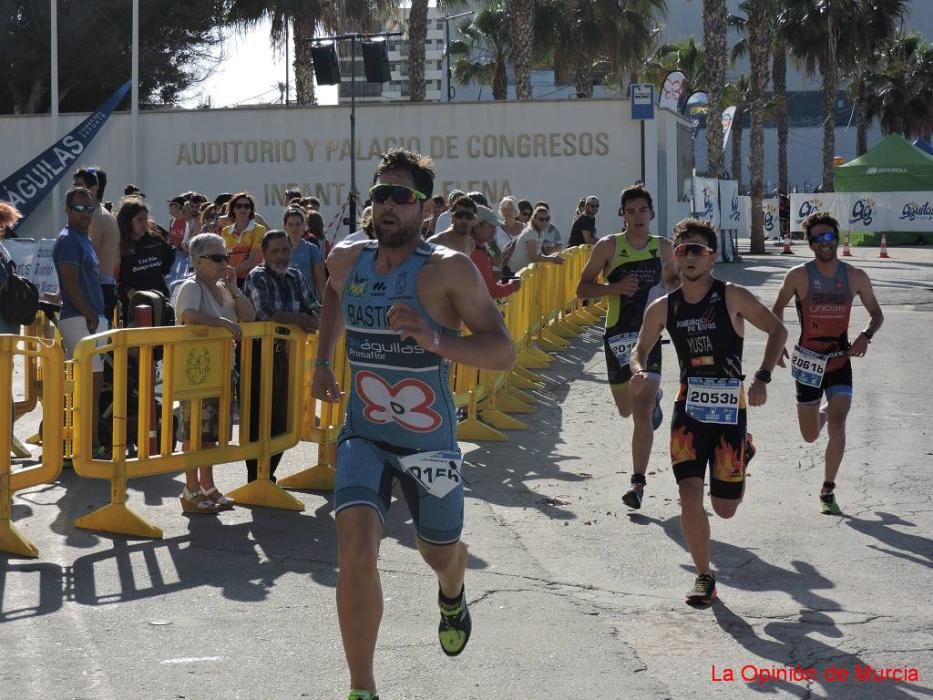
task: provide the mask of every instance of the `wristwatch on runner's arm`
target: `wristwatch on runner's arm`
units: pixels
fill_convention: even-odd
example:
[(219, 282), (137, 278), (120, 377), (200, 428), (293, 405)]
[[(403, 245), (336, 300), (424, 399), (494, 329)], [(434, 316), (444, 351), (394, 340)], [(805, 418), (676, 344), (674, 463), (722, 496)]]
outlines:
[(765, 384), (769, 384), (771, 382), (772, 376), (771, 372), (763, 368), (759, 368), (756, 372), (754, 376), (755, 379)]

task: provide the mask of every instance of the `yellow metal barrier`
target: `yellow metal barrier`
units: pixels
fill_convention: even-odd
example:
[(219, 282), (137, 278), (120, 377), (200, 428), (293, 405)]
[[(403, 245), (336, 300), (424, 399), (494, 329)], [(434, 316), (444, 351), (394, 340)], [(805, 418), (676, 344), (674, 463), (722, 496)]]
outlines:
[(333, 490), (335, 482), (336, 448), (338, 437), (343, 425), (344, 414), (349, 393), (350, 369), (346, 356), (343, 336), (337, 343), (331, 363), (337, 382), (343, 393), (341, 401), (333, 403), (319, 401), (311, 395), (311, 383), (313, 372), (313, 364), (316, 357), (318, 336), (314, 334), (308, 336), (305, 350), (302, 387), (304, 403), (304, 422), (301, 435), (303, 441), (316, 443), (318, 447), (318, 461), (316, 465), (295, 474), (278, 479), (277, 483), (284, 488), (315, 490)]
[[(233, 342), (229, 332), (221, 328), (190, 326), (120, 329), (91, 336), (81, 341), (75, 351), (74, 443), (73, 467), (80, 476), (111, 481), (111, 503), (75, 521), (78, 527), (144, 537), (162, 537), (162, 531), (125, 506), (127, 479), (193, 469), (198, 466), (258, 459), (258, 479), (229, 493), (239, 503), (301, 511), (305, 505), (270, 481), (270, 457), (297, 444), (302, 431), (302, 382), (288, 381), (287, 396), (273, 395), (271, 358), (277, 344), (287, 352), (289, 377), (303, 376), (306, 335), (295, 327), (267, 322), (241, 324), (240, 361), (241, 385), (239, 442), (231, 443), (233, 374)], [(93, 360), (96, 354), (110, 354), (113, 364), (112, 459), (91, 459)], [(136, 444), (139, 450), (134, 458), (127, 457), (128, 371), (131, 352), (137, 361), (138, 400)], [(150, 420), (155, 390), (152, 368), (155, 347), (163, 347), (163, 381), (160, 423), (162, 429), (156, 450), (150, 450)], [(190, 445), (187, 452), (174, 451), (173, 406), (175, 401), (190, 401)], [(219, 409), (218, 446), (201, 446), (202, 400), (218, 399)], [(259, 427), (257, 440), (250, 441), (251, 370), (254, 360), (261, 363)], [(288, 402), (286, 431), (274, 436), (271, 432), (272, 400)], [(253, 358), (253, 338), (261, 341), (260, 358)]]
[[(60, 345), (36, 338), (7, 335), (0, 335), (0, 397), (11, 397), (0, 401), (0, 550), (18, 555), (36, 557), (39, 551), (22, 536), (11, 523), (12, 493), (25, 488), (54, 481), (60, 474), (62, 466), (62, 432), (61, 419), (63, 408), (63, 353)], [(37, 370), (41, 370), (44, 378), (40, 398), (44, 412), (54, 419), (43, 421), (42, 430), (43, 449), (41, 465), (11, 471), (11, 451), (13, 443), (13, 409), (12, 393), (13, 361), (17, 355), (33, 361)]]

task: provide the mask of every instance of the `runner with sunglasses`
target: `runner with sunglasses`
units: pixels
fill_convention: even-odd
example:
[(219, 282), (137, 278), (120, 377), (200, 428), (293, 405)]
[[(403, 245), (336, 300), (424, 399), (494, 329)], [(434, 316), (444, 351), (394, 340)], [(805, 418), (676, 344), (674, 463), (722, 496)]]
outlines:
[(451, 209), (451, 225), (445, 230), (428, 239), (429, 243), (446, 247), (463, 253), (470, 257), (475, 247), (471, 233), (476, 219), (477, 204), (467, 195), (462, 195), (453, 202)]
[[(883, 323), (884, 318), (867, 273), (837, 259), (839, 224), (828, 212), (812, 213), (802, 224), (815, 259), (788, 271), (772, 309), (780, 319), (789, 302), (794, 297), (801, 327), (801, 335), (791, 357), (791, 372), (796, 384), (798, 424), (803, 438), (808, 444), (817, 440), (825, 425), (829, 441), (825, 452), (824, 481), (820, 494), (821, 513), (831, 515), (842, 515), (834, 496), (835, 480), (845, 452), (845, 427), (853, 393), (851, 357), (864, 357), (874, 335)], [(850, 344), (848, 330), (853, 299), (857, 295), (870, 316), (869, 325)], [(784, 367), (783, 357), (778, 363)]]
[[(661, 344), (659, 339), (651, 351), (648, 363), (648, 380), (654, 390), (645, 390), (637, 399), (630, 390), (631, 373), (628, 363), (648, 304), (668, 289), (673, 289), (680, 283), (668, 239), (650, 234), (650, 224), (654, 217), (652, 196), (642, 185), (625, 188), (621, 195), (619, 213), (625, 224), (625, 232), (607, 236), (598, 241), (582, 274), (576, 293), (581, 298), (608, 297), (604, 348), (610, 387), (619, 414), (624, 418), (633, 417), (633, 429), (631, 446), (633, 467), (630, 490), (623, 495), (622, 500), (629, 508), (640, 509), (643, 500), (647, 469), (653, 444), (653, 431), (659, 427), (663, 419), (660, 403)], [(596, 281), (600, 275), (607, 281), (603, 283)]]
[[(688, 604), (706, 604), (717, 598), (715, 577), (710, 568), (710, 526), (704, 507), (704, 477), (709, 463), (711, 507), (722, 519), (734, 516), (745, 490), (746, 404), (759, 407), (767, 401), (767, 386), (788, 334), (781, 321), (747, 289), (712, 277), (717, 241), (716, 231), (708, 224), (692, 218), (683, 220), (674, 227), (674, 255), (683, 286), (649, 305), (630, 363), (632, 373), (631, 390), (636, 397), (643, 393), (652, 394), (650, 355), (665, 327), (679, 356), (680, 388), (674, 404), (670, 447), (673, 472), (679, 486), (682, 530), (697, 571), (694, 587), (686, 595)], [(746, 321), (769, 335), (763, 359), (746, 396), (743, 384), (742, 356)]]
[[(343, 327), (351, 373), (345, 426), (338, 441), (335, 504), (338, 550), (337, 610), (354, 700), (377, 698), (372, 662), (384, 603), (376, 561), (395, 480), (399, 481), (414, 522), (419, 552), (438, 577), (440, 614), (439, 639), (443, 652), (451, 657), (463, 652), (471, 632), (471, 621), (463, 585), (468, 550), (460, 540), (463, 522), (462, 457), (456, 440), (457, 416), (449, 385), (449, 364), (456, 361), (489, 370), (509, 370), (516, 355), (510, 336), (478, 270), (468, 256), (421, 240), (420, 231), (433, 190), (434, 172), (431, 160), (405, 150), (390, 150), (381, 157), (370, 192), (376, 240), (337, 245), (328, 259), (330, 276), (325, 289), (312, 391), (316, 399), (333, 402), (342, 396), (329, 363)], [(464, 324), (471, 334), (458, 334)]]

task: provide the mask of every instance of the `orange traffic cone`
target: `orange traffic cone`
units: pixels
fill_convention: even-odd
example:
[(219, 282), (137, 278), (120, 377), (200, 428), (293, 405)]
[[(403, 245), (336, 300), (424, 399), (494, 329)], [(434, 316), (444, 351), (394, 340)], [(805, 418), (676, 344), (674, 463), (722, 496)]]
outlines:
[(888, 254), (887, 249), (886, 234), (882, 232), (881, 237), (881, 244), (879, 258), (891, 258)]
[(842, 254), (844, 256), (851, 257), (852, 253), (850, 248), (849, 233), (848, 230), (845, 235), (844, 246)]
[(783, 255), (793, 254), (791, 246), (791, 237), (789, 234), (784, 241), (784, 245), (783, 249), (781, 253)]

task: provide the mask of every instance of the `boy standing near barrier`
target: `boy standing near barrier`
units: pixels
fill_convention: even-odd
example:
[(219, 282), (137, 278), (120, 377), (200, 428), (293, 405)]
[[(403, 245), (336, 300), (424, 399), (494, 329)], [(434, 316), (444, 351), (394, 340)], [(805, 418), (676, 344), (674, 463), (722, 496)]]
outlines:
[[(625, 224), (624, 232), (602, 238), (596, 244), (579, 282), (576, 295), (583, 299), (606, 296), (608, 301), (604, 347), (610, 387), (617, 408), (622, 418), (633, 418), (632, 451), (633, 470), (630, 489), (621, 500), (632, 509), (641, 508), (646, 480), (645, 476), (653, 444), (653, 431), (659, 427), (663, 419), (660, 403), (661, 339), (651, 349), (647, 367), (648, 390), (635, 397), (630, 389), (631, 374), (629, 360), (648, 304), (666, 289), (672, 289), (679, 284), (679, 278), (673, 259), (670, 242), (664, 238), (650, 234), (650, 224), (654, 217), (652, 196), (642, 185), (635, 185), (622, 191), (619, 213)], [(596, 282), (601, 274), (606, 283)]]
[[(708, 604), (717, 597), (715, 577), (710, 568), (710, 528), (704, 505), (704, 475), (709, 464), (711, 507), (723, 519), (733, 517), (744, 494), (746, 463), (746, 405), (761, 406), (767, 401), (767, 386), (788, 334), (781, 321), (747, 289), (712, 277), (718, 235), (711, 226), (696, 219), (684, 219), (674, 227), (674, 253), (683, 282), (681, 287), (649, 305), (630, 361), (632, 394), (654, 396), (650, 356), (665, 327), (670, 335), (680, 364), (680, 386), (673, 410), (670, 445), (672, 467), (680, 492), (682, 530), (697, 573), (693, 588), (685, 595), (689, 604)], [(742, 360), (746, 321), (769, 335), (764, 356), (745, 397)]]
[[(315, 398), (333, 403), (341, 394), (330, 365), (336, 341), (345, 325), (347, 354), (352, 372), (347, 414), (338, 445), (335, 502), (338, 548), (337, 610), (351, 682), (350, 700), (371, 700), (378, 697), (372, 664), (384, 603), (376, 561), (394, 480), (399, 480), (414, 521), (419, 552), (438, 577), (439, 638), (443, 652), (452, 657), (464, 651), (472, 628), (463, 584), (468, 550), (460, 538), (463, 522), (462, 458), (456, 440), (457, 416), (449, 386), (449, 362), (461, 362), (492, 370), (508, 370), (516, 355), (509, 333), (475, 266), (467, 256), (420, 240), (425, 205), (431, 201), (434, 175), (431, 160), (405, 150), (390, 150), (382, 156), (371, 190), (376, 239), (335, 246), (328, 260), (330, 275), (325, 291), (312, 391)], [(462, 323), (472, 332), (468, 337), (458, 335)]]

